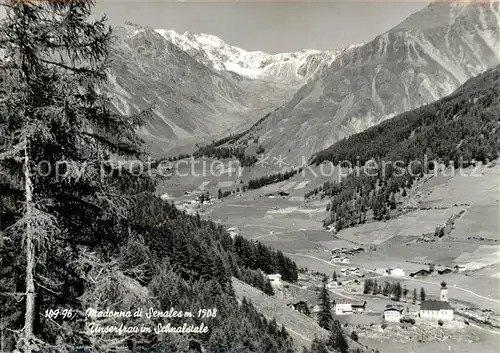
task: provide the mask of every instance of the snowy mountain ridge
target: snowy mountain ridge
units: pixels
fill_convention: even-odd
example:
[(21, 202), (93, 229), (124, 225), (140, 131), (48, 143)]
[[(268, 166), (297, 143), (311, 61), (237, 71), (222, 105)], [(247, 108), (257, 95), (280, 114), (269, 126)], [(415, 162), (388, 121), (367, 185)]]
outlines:
[(259, 51), (247, 51), (238, 47), (229, 45), (217, 36), (202, 33), (198, 34), (187, 32), (180, 34), (173, 30), (156, 29), (157, 33), (186, 52), (200, 63), (219, 71), (231, 71), (248, 78), (274, 81), (278, 83), (286, 84), (301, 85), (321, 69), (329, 66), (339, 55), (356, 47), (355, 45), (329, 51), (324, 51), (309, 49), (304, 49), (296, 52), (275, 54), (270, 54)]
[(149, 152), (155, 155), (162, 155), (180, 146), (192, 146), (206, 138), (210, 140), (224, 133), (249, 126), (268, 112), (286, 103), (297, 90), (297, 87), (248, 78), (228, 71), (216, 70), (191, 57), (187, 52), (151, 28), (127, 22), (123, 25), (112, 27), (115, 40), (111, 52), (111, 64), (109, 70), (107, 90), (110, 94), (112, 102), (116, 110), (127, 115), (151, 108), (152, 116), (138, 132), (146, 141)]
[(259, 142), (270, 154), (283, 155), (298, 165), (315, 153), (350, 135), (355, 134), (403, 112), (428, 104), (450, 94), (467, 80), (500, 64), (500, 1), (492, 0), (464, 4), (459, 0), (441, 2), (433, 2), (386, 32), (377, 36), (371, 41), (340, 55), (324, 70), (302, 85), (293, 98), (282, 108), (270, 115), (255, 134), (260, 138)]

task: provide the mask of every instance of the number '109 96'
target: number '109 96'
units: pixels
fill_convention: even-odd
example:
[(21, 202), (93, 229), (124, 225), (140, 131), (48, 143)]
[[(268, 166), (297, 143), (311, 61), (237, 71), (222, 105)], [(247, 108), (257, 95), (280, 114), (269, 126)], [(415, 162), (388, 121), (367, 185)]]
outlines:
[(203, 318), (215, 318), (217, 314), (217, 309), (213, 308), (215, 309), (202, 309), (198, 310), (198, 317)]

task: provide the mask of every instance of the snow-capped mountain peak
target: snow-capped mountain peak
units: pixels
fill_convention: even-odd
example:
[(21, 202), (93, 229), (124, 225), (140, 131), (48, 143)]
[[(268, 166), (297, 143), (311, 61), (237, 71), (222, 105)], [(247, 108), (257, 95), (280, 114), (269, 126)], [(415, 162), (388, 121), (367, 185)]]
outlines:
[(329, 51), (324, 51), (305, 49), (290, 53), (270, 54), (259, 51), (247, 51), (241, 48), (227, 44), (217, 36), (203, 33), (197, 34), (187, 32), (180, 34), (173, 30), (156, 29), (156, 32), (186, 52), (200, 63), (218, 70), (231, 71), (246, 77), (273, 81), (286, 84), (302, 84), (320, 69), (330, 65), (337, 56), (355, 46)]

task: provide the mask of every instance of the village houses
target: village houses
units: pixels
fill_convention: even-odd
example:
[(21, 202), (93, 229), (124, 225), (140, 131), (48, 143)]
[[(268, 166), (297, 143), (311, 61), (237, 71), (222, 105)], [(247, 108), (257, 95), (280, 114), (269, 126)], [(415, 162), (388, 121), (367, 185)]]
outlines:
[(390, 276), (397, 277), (401, 277), (405, 275), (404, 270), (399, 267), (394, 267), (396, 268), (392, 268), (388, 269), (388, 272)]
[(390, 306), (384, 310), (383, 318), (384, 316), (385, 321), (390, 322), (399, 322), (403, 315), (403, 309), (398, 307), (394, 307)]
[(377, 274), (382, 275), (386, 275), (387, 273), (387, 269), (383, 268), (379, 268), (375, 270)]
[(358, 303), (360, 302), (354, 303), (351, 304), (351, 305), (353, 312), (357, 312), (360, 313), (365, 311), (366, 309), (367, 302), (365, 301), (362, 303)]
[(350, 269), (349, 272), (351, 275), (355, 275), (359, 276), (361, 273), (359, 268), (352, 268), (354, 269)]
[(346, 268), (342, 268), (340, 271), (340, 275), (345, 276), (351, 275), (360, 276), (360, 277), (362, 276), (361, 271), (359, 268), (352, 268), (348, 269)]
[(295, 310), (303, 314), (308, 315), (310, 314), (310, 306), (307, 301), (303, 300), (301, 301), (295, 302), (287, 304), (287, 307), (292, 308), (290, 309)]
[(333, 310), (336, 316), (337, 315), (349, 315), (355, 313), (359, 313), (364, 312), (366, 308), (367, 303), (365, 300), (363, 303), (359, 302), (341, 301), (333, 301)]
[(327, 288), (330, 289), (339, 288), (341, 285), (337, 282), (339, 281), (334, 280), (330, 280), (326, 285)]
[(352, 304), (349, 302), (343, 301), (335, 302), (334, 300), (333, 310), (334, 308), (335, 315), (349, 315), (353, 313)]
[(342, 261), (342, 257), (340, 256), (332, 256), (330, 260), (332, 261), (330, 262), (336, 263), (340, 263)]

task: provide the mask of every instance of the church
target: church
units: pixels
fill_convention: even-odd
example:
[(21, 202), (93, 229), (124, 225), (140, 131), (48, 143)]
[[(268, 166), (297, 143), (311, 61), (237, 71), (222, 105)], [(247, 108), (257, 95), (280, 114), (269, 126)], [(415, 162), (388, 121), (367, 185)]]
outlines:
[(453, 321), (454, 313), (453, 309), (448, 301), (448, 291), (446, 282), (443, 281), (441, 284), (440, 296), (440, 300), (427, 300), (422, 302), (420, 306), (419, 315), (420, 318), (434, 319), (446, 321)]

